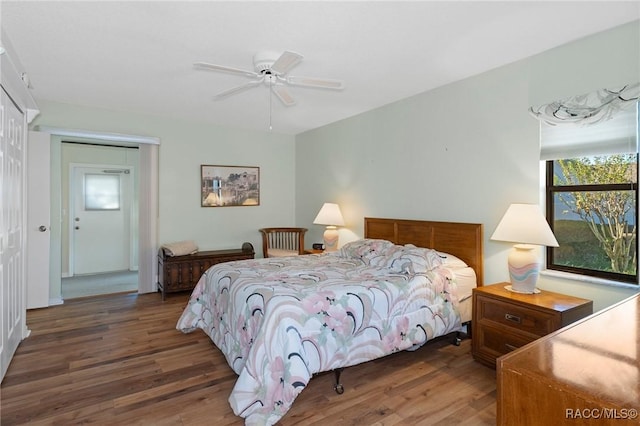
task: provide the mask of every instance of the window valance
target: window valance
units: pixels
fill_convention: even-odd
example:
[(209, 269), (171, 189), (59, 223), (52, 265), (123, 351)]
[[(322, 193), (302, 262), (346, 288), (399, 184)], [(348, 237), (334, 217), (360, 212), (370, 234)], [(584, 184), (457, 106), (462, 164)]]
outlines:
[(545, 160), (607, 154), (638, 152), (638, 101), (640, 97), (640, 82), (613, 89), (604, 89), (539, 106), (530, 108), (530, 113), (540, 121), (541, 160)]

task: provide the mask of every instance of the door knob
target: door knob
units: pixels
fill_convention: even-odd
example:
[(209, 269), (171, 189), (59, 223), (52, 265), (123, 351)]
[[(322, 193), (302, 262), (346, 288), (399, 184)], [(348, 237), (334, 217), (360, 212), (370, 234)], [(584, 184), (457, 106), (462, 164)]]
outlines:
[(41, 232), (45, 232), (47, 229), (47, 227), (43, 225), (39, 226), (38, 230)]
[(78, 230), (81, 228), (78, 226), (76, 226), (75, 229)]

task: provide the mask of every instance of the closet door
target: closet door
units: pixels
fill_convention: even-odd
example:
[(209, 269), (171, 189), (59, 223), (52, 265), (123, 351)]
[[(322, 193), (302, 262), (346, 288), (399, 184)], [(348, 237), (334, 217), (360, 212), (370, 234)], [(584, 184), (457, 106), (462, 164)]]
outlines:
[(10, 361), (22, 337), (25, 326), (25, 291), (26, 285), (24, 248), (25, 210), (24, 194), (25, 176), (25, 120), (23, 114), (4, 91), (0, 87), (0, 254), (0, 313), (0, 379), (4, 377)]

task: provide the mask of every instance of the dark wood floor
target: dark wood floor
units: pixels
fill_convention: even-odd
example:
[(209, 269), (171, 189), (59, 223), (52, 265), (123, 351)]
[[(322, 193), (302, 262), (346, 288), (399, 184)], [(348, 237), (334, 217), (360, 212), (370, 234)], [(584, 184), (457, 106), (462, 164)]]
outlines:
[[(159, 294), (118, 294), (67, 301), (64, 305), (27, 312), (27, 323), (32, 332), (19, 346), (1, 386), (1, 422), (3, 426), (24, 424), (37, 425), (70, 425), (87, 423), (117, 425), (242, 425), (244, 421), (233, 414), (227, 400), (236, 378), (219, 351), (202, 331), (184, 335), (174, 328), (189, 294), (172, 295), (163, 303)], [(403, 352), (346, 369), (341, 376), (345, 391), (341, 396), (333, 391), (334, 376), (330, 373), (320, 374), (312, 379), (280, 424), (413, 425), (494, 425), (496, 419), (495, 372), (471, 360), (469, 340), (464, 340), (459, 347), (451, 344), (449, 338), (431, 342), (414, 352)]]

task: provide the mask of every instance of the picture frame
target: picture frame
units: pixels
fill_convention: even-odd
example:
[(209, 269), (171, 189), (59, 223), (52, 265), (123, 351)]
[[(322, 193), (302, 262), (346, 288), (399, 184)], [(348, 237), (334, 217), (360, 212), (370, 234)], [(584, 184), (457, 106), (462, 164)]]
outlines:
[(201, 189), (200, 193), (201, 207), (260, 206), (260, 167), (246, 166), (201, 165)]

